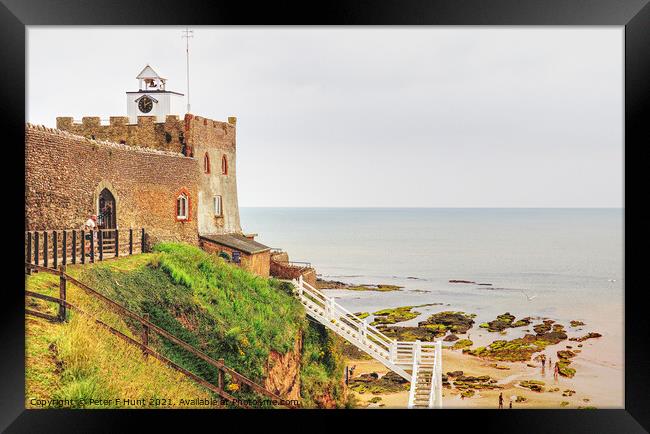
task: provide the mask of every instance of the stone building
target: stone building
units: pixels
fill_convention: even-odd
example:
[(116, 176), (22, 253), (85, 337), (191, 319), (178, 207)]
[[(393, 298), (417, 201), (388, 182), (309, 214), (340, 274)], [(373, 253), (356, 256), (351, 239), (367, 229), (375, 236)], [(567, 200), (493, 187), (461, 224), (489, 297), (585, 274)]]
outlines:
[[(171, 111), (180, 106), (178, 100), (183, 94), (166, 90), (166, 82), (148, 64), (137, 77), (140, 85), (138, 91), (127, 92), (127, 116), (110, 117), (107, 122), (97, 117), (83, 117), (80, 122), (68, 117), (57, 117), (57, 129), (26, 125), (26, 230), (40, 230), (80, 228), (91, 213), (100, 217), (100, 227), (108, 229), (145, 227), (152, 243), (168, 240), (183, 241), (199, 245), (208, 251), (223, 252), (239, 260), (242, 265), (263, 276), (269, 276), (270, 249), (242, 233), (237, 196), (236, 167), (236, 117), (230, 117), (226, 123), (187, 113), (182, 119)], [(110, 215), (102, 215), (103, 209), (111, 209)]]

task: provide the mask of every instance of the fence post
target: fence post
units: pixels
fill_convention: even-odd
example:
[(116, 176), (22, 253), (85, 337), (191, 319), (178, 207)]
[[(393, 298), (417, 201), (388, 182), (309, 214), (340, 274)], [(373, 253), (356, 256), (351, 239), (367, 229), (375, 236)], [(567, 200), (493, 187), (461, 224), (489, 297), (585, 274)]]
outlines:
[(102, 261), (103, 261), (103, 231), (104, 230), (100, 229), (98, 231), (98, 241), (99, 247), (98, 245), (99, 251), (99, 260)]
[(66, 318), (66, 303), (65, 305), (66, 297), (66, 291), (67, 279), (65, 275), (66, 266), (63, 263), (60, 267), (60, 292), (59, 296), (60, 300), (58, 318), (60, 322), (65, 322)]
[(43, 238), (43, 254), (44, 266), (48, 268), (48, 236), (47, 231), (44, 231)]
[[(25, 262), (29, 263), (30, 265), (32, 262), (32, 236), (31, 232), (27, 232), (27, 257)], [(26, 273), (31, 276), (31, 267), (29, 266), (27, 267), (26, 268)]]
[(55, 229), (52, 234), (53, 236), (52, 240), (53, 256), (53, 268), (56, 269), (58, 268), (58, 233)]
[[(223, 390), (223, 370), (220, 368), (218, 368), (217, 385), (217, 387), (221, 390)], [(218, 359), (218, 361), (222, 367), (224, 363), (224, 359)]]
[(119, 257), (119, 231), (116, 227), (115, 232), (115, 242), (114, 246), (115, 252), (115, 257)]
[(77, 248), (76, 235), (76, 230), (73, 230), (72, 233), (72, 263), (75, 264), (76, 264), (76, 252)]
[(81, 263), (84, 264), (85, 264), (85, 260), (86, 254), (85, 250), (86, 246), (85, 237), (85, 232), (82, 228), (82, 230), (80, 230), (80, 234), (81, 240), (80, 239), (81, 245)]
[(145, 230), (143, 227), (141, 230), (141, 253), (145, 253)]
[(67, 232), (64, 228), (62, 235), (62, 263), (63, 265), (67, 265)]
[[(149, 339), (149, 326), (143, 323), (142, 342), (145, 347), (148, 347)], [(148, 355), (147, 349), (143, 347), (143, 354), (146, 359)], [(150, 317), (148, 313), (144, 313), (143, 318), (148, 321)]]
[(39, 265), (39, 234), (37, 230), (34, 234), (34, 253), (35, 265)]
[(89, 231), (90, 235), (90, 262), (93, 263), (95, 262), (94, 255), (95, 250), (94, 239), (94, 231), (92, 230)]
[(131, 227), (129, 230), (129, 255), (132, 255), (133, 253), (133, 230)]

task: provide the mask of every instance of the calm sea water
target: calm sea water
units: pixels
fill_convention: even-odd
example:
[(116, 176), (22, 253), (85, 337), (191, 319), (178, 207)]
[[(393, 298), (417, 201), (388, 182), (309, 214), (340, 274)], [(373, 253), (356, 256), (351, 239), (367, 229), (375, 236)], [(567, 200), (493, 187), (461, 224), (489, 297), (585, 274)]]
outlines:
[[(311, 261), (323, 278), (355, 283), (386, 283), (404, 286), (403, 291), (387, 292), (330, 291), (343, 305), (356, 311), (372, 311), (386, 307), (432, 303), (444, 304), (422, 309), (423, 317), (432, 312), (452, 309), (476, 313), (478, 322), (493, 320), (497, 314), (508, 311), (517, 316), (540, 316), (562, 321), (580, 319), (608, 335), (622, 337), (623, 305), (623, 209), (453, 209), (241, 208), (243, 230), (258, 233), (260, 242), (288, 251), (292, 261)], [(448, 283), (451, 278), (492, 284), (488, 286)]]

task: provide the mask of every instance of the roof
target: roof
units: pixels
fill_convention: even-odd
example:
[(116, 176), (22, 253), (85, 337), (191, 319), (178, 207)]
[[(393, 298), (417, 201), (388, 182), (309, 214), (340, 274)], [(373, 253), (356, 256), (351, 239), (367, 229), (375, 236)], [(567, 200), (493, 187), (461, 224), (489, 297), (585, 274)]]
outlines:
[(164, 78), (160, 76), (147, 64), (143, 69), (138, 75), (135, 79), (155, 78), (164, 79)]
[(199, 237), (230, 248), (241, 251), (248, 254), (255, 254), (270, 250), (270, 247), (267, 246), (238, 234), (204, 234)]

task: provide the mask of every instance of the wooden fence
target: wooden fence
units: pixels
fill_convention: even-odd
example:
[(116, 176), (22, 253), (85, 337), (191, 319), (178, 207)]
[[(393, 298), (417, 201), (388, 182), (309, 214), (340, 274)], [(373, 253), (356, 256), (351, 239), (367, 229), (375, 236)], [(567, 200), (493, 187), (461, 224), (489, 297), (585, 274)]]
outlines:
[(105, 259), (146, 252), (146, 236), (144, 228), (123, 230), (115, 229), (102, 229), (93, 231), (75, 230), (77, 229), (63, 230), (25, 231), (25, 262), (34, 265), (40, 265), (57, 269), (59, 265), (62, 265), (101, 261)]
[[(150, 322), (148, 318), (142, 317), (65, 273), (65, 264), (60, 265), (58, 270), (26, 262), (25, 267), (29, 270), (36, 270), (58, 275), (60, 282), (59, 286), (60, 290), (58, 298), (26, 290), (26, 296), (33, 297), (58, 304), (58, 314), (55, 316), (32, 310), (26, 308), (26, 314), (39, 317), (52, 321), (65, 322), (67, 318), (67, 310), (69, 309), (91, 317), (99, 325), (128, 343), (139, 347), (145, 357), (150, 355), (210, 390), (234, 405), (244, 408), (251, 408), (244, 401), (233, 396), (224, 390), (224, 375), (229, 374), (235, 383), (245, 385), (253, 392), (279, 404), (275, 404), (288, 408), (298, 408), (299, 406), (291, 401), (282, 398), (227, 366), (223, 359), (216, 360), (161, 328)], [(143, 330), (140, 342), (130, 337), (68, 302), (66, 295), (68, 282), (80, 288), (90, 295), (104, 302), (114, 311), (139, 323)], [(209, 364), (217, 370), (217, 384), (215, 385), (182, 367), (156, 351), (149, 346), (149, 336), (151, 332), (155, 333), (159, 336), (170, 341)]]

